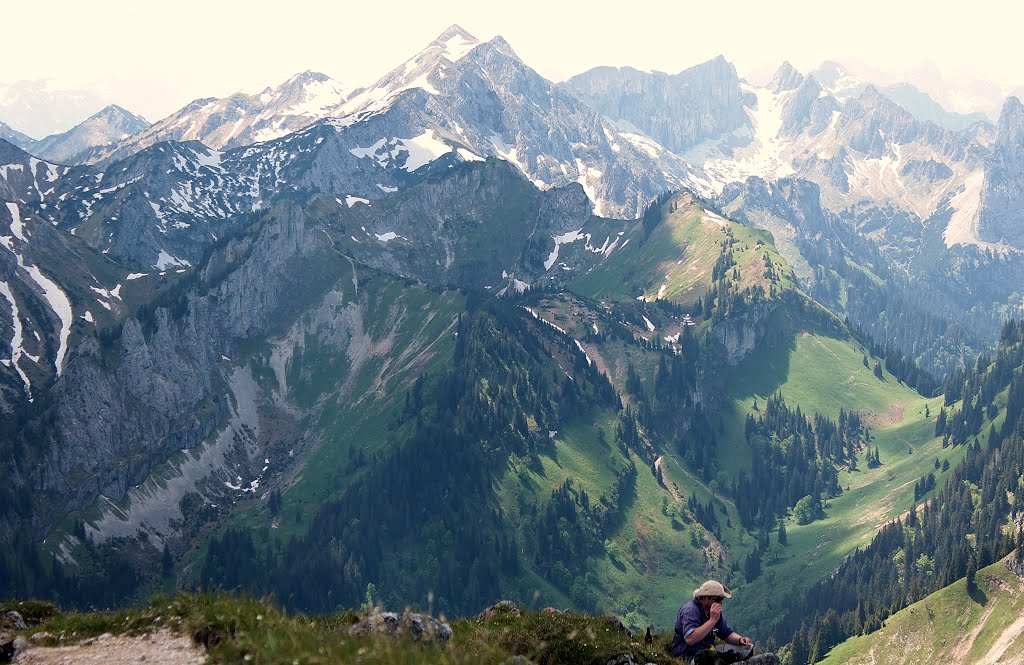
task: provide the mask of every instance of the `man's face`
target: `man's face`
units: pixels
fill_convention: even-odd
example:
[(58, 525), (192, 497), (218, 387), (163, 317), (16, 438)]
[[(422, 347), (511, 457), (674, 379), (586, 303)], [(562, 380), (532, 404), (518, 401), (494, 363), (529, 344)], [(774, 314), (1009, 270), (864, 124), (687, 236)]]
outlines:
[(721, 597), (705, 596), (699, 598), (699, 603), (706, 614), (710, 614), (710, 610), (712, 606), (716, 603), (720, 603), (725, 599)]

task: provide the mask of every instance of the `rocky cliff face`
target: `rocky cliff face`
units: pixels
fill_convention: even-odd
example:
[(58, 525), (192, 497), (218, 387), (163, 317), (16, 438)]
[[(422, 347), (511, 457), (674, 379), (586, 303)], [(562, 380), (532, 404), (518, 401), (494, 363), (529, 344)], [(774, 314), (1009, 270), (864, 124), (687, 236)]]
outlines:
[[(312, 335), (321, 340), (318, 352), (350, 353), (350, 363), (374, 353), (374, 341), (363, 331), (371, 304), (341, 306), (354, 296), (333, 293), (331, 286), (348, 273), (359, 295), (358, 263), (433, 285), (513, 292), (538, 284), (561, 284), (575, 273), (607, 257), (607, 253), (582, 251), (556, 265), (549, 259), (562, 237), (584, 228), (591, 218), (590, 203), (580, 186), (539, 191), (506, 162), (493, 160), (440, 171), (401, 193), (374, 202), (320, 196), (311, 201), (281, 200), (217, 243), (192, 267), (161, 273), (122, 275), (116, 288), (100, 289), (111, 309), (96, 307), (96, 288), (76, 282), (73, 274), (62, 274), (75, 320), (61, 373), (38, 383), (35, 394), (45, 412), (46, 428), (24, 428), (35, 433), (29, 444), (40, 456), (2, 469), (17, 487), (31, 487), (38, 500), (33, 515), (44, 526), (66, 512), (84, 510), (101, 496), (117, 500), (130, 496), (132, 530), (147, 521), (154, 536), (166, 535), (180, 513), (159, 505), (176, 506), (189, 491), (202, 491), (209, 501), (242, 482), (225, 473), (230, 464), (250, 483), (280, 424), (302, 416), (287, 397), (288, 360)], [(254, 383), (243, 361), (244, 350), (282, 333), (289, 342), (282, 347), (277, 391)], [(89, 248), (44, 220), (35, 220), (31, 239), (39, 248), (47, 234), (62, 238), (88, 255)], [(175, 481), (137, 486), (158, 466), (175, 458)], [(55, 358), (58, 333), (48, 333), (48, 351), (19, 340), (21, 352)], [(103, 520), (97, 538), (119, 534), (126, 529), (123, 518)], [(17, 369), (28, 364), (22, 357), (0, 369), (6, 385), (18, 380)], [(56, 313), (39, 321), (41, 331), (61, 322)], [(6, 324), (0, 331), (10, 350), (14, 336)], [(14, 391), (4, 405), (16, 407), (23, 396)], [(305, 332), (287, 333), (301, 316)], [(10, 521), (2, 531), (9, 536), (17, 525)], [(19, 257), (32, 255), (18, 243)], [(179, 459), (182, 449), (196, 452)], [(96, 252), (93, 262), (107, 260)], [(261, 425), (268, 417), (276, 426)]]
[(602, 114), (619, 123), (622, 128), (632, 126), (670, 150), (681, 153), (705, 140), (717, 138), (742, 127), (749, 127), (750, 122), (744, 110), (744, 95), (734, 66), (721, 56), (674, 75), (657, 72), (644, 72), (630, 68), (599, 67), (569, 79), (565, 85), (588, 101)]
[(780, 304), (776, 302), (764, 301), (750, 306), (738, 315), (716, 325), (712, 329), (712, 337), (723, 346), (724, 353), (723, 361), (728, 365), (733, 366), (738, 364), (752, 352), (763, 340), (766, 327), (764, 323)]
[(192, 448), (207, 440), (240, 407), (225, 398), (240, 345), (251, 339), (262, 339), (284, 316), (293, 315), (296, 293), (315, 299), (323, 279), (309, 275), (307, 266), (320, 264), (317, 257), (331, 251), (330, 239), (321, 231), (309, 227), (300, 207), (283, 205), (266, 212), (248, 232), (224, 245), (198, 273), (183, 278), (162, 306), (158, 303), (114, 326), (114, 335), (84, 335), (71, 351), (62, 376), (47, 397), (49, 426), (34, 444), (43, 453), (36, 464), (22, 473), (6, 470), (47, 500), (36, 503), (43, 524), (65, 511), (85, 509), (99, 495), (119, 498), (142, 480), (151, 469), (177, 451)]
[(1006, 102), (1000, 115), (995, 140), (990, 154), (985, 163), (984, 183), (981, 193), (979, 215), (979, 233), (983, 239), (995, 242), (1002, 242), (1024, 249), (1024, 105), (1015, 97), (1011, 97)]

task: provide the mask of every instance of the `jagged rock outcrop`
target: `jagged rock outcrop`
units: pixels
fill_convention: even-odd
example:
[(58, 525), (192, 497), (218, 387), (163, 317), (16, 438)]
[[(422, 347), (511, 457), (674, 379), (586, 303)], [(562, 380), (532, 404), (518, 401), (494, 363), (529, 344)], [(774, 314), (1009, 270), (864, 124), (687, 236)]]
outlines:
[(953, 177), (954, 173), (947, 164), (933, 159), (926, 160), (909, 160), (900, 168), (900, 174), (907, 177), (918, 179), (923, 179), (935, 183), (947, 180)]
[[(745, 183), (733, 185), (726, 189), (718, 200), (724, 209), (728, 209), (737, 219), (758, 226), (752, 215), (752, 211), (764, 211), (790, 223), (810, 235), (825, 230), (829, 222), (820, 200), (820, 187), (814, 182), (797, 178), (784, 178), (774, 181), (751, 177)], [(742, 206), (734, 206), (742, 197)]]
[(774, 308), (768, 302), (754, 307), (712, 328), (712, 336), (724, 349), (724, 360), (727, 365), (734, 366), (740, 363), (749, 353), (755, 349), (763, 338), (764, 328), (763, 323)]
[(784, 61), (774, 75), (768, 86), (769, 90), (777, 94), (782, 92), (799, 88), (805, 82), (805, 77), (797, 70), (788, 61)]
[(874, 86), (867, 86), (862, 94), (845, 105), (839, 118), (837, 132), (845, 145), (873, 158), (880, 158), (890, 153), (890, 144), (904, 145), (919, 142), (929, 144), (952, 159), (963, 160), (980, 154), (980, 146), (973, 145), (970, 136), (958, 134), (943, 129), (933, 124), (919, 121), (911, 114), (883, 95)]
[(833, 115), (839, 108), (835, 98), (829, 95), (822, 95), (823, 89), (813, 77), (808, 77), (800, 82), (789, 97), (783, 108), (782, 121), (779, 136), (784, 138), (793, 139), (805, 132), (812, 136), (818, 135), (827, 128), (833, 119)]
[(1019, 248), (1024, 248), (1024, 105), (1015, 97), (1009, 97), (1006, 102), (1000, 115), (995, 138), (990, 154), (985, 162), (983, 187), (981, 192), (978, 222), (978, 231), (982, 239), (994, 242), (1004, 242)]

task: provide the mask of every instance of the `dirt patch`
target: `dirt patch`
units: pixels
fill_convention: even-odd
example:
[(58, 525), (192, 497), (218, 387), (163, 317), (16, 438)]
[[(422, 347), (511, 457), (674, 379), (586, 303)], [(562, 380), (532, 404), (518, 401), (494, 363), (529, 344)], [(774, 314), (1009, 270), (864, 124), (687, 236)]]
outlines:
[(140, 663), (163, 665), (199, 665), (206, 662), (206, 653), (189, 639), (165, 629), (155, 633), (138, 636), (117, 636), (103, 635), (76, 645), (61, 647), (32, 647), (25, 651), (16, 662), (20, 664), (37, 665), (93, 664), (101, 665), (136, 665)]
[(1003, 632), (989, 651), (979, 662), (979, 665), (994, 665), (998, 663), (1007, 665), (1020, 663), (1024, 662), (1024, 655), (1020, 654), (1008, 655), (1008, 659), (1004, 658), (1005, 653), (1024, 631), (1024, 617), (1020, 617)]
[(633, 518), (632, 522), (636, 535), (638, 550), (637, 555), (644, 570), (650, 570), (653, 558), (648, 540), (650, 536), (650, 527), (646, 524), (641, 516), (638, 515)]
[[(856, 523), (861, 524), (872, 522), (876, 522), (876, 532), (895, 518), (885, 518), (884, 515), (891, 507), (897, 495), (903, 491), (912, 483), (917, 482), (917, 479), (907, 481), (891, 490), (880, 501), (876, 502), (875, 507), (871, 510), (862, 513)], [(900, 517), (903, 517), (909, 514), (908, 510)], [(919, 510), (923, 509), (923, 504), (917, 509)]]
[(996, 603), (991, 603), (982, 614), (974, 628), (968, 635), (959, 639), (949, 661), (950, 665), (963, 665), (967, 656), (970, 652), (977, 638), (985, 626), (989, 618), (995, 609)]
[(903, 422), (905, 410), (905, 404), (901, 403), (894, 403), (889, 406), (888, 411), (884, 414), (880, 414), (868, 411), (861, 412), (861, 421), (870, 426), (884, 428), (897, 425)]

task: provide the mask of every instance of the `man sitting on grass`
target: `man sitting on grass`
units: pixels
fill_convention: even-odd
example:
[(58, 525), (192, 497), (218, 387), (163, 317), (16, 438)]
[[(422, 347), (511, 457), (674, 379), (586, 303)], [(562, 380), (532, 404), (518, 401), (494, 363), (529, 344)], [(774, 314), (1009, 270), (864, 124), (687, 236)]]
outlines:
[[(730, 590), (717, 581), (710, 580), (705, 582), (693, 592), (694, 600), (680, 608), (675, 624), (675, 633), (671, 646), (671, 654), (691, 662), (701, 652), (707, 650), (716, 651), (723, 656), (722, 662), (734, 662), (748, 658), (752, 654), (753, 648), (752, 641), (733, 630), (726, 621), (722, 613), (722, 601), (726, 598), (731, 598)], [(727, 645), (714, 646), (716, 637), (725, 641)]]

